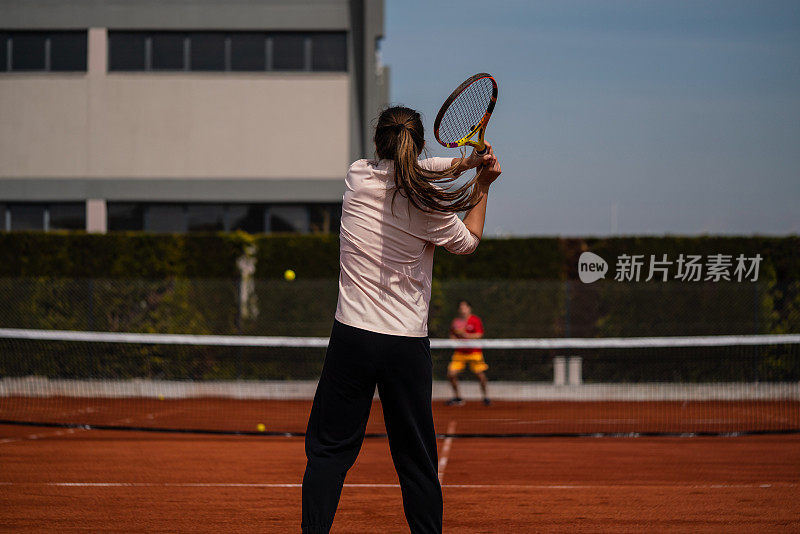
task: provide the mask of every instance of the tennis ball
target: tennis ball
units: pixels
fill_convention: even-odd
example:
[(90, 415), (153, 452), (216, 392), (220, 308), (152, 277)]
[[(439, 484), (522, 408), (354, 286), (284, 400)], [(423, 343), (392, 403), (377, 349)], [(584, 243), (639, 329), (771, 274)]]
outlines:
[(284, 276), (285, 280), (289, 281), (293, 281), (296, 277), (296, 275), (294, 271), (290, 269), (289, 269), (284, 272)]
[(158, 395), (158, 400), (162, 400), (162, 402), (165, 398), (164, 395)]
[(266, 426), (262, 423), (258, 423), (256, 426), (257, 431), (262, 432), (263, 432), (266, 430)]

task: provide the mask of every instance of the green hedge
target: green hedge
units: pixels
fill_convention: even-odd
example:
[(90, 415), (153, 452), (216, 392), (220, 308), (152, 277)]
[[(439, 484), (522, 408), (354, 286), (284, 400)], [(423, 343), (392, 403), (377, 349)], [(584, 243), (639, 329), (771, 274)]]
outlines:
[(173, 235), (133, 233), (98, 235), (79, 233), (51, 233), (21, 232), (0, 234), (0, 297), (6, 302), (0, 311), (0, 325), (8, 327), (146, 332), (229, 333), (237, 331), (238, 270), (236, 260), (252, 238), (244, 234)]
[[(338, 273), (338, 235), (299, 236), (295, 235), (252, 236), (244, 233), (176, 234), (116, 233), (102, 235), (73, 232), (0, 232), (0, 276), (45, 276), (113, 278), (122, 277), (152, 278), (170, 276), (222, 278), (239, 276), (235, 261), (250, 243), (256, 245), (257, 278), (281, 278), (286, 269), (295, 269), (299, 278), (314, 279), (336, 277)], [(466, 256), (452, 255), (438, 247), (434, 264), (434, 276), (443, 279), (541, 279), (554, 280), (577, 279), (577, 258), (583, 250), (590, 250), (609, 260), (622, 253), (668, 255), (672, 260), (679, 254), (762, 254), (762, 269), (773, 269), (775, 280), (789, 282), (800, 281), (800, 237), (688, 237), (666, 236), (665, 237), (484, 239), (476, 252)]]
[[(800, 331), (800, 237), (731, 237), (709, 236), (691, 237), (666, 236), (662, 237), (643, 237), (562, 239), (561, 245), (565, 279), (577, 280), (578, 258), (583, 251), (593, 251), (609, 263), (608, 281), (587, 285), (576, 282), (569, 301), (571, 335), (591, 337), (622, 335), (698, 335), (720, 333), (779, 333)], [(762, 257), (758, 283), (692, 282), (625, 283), (613, 281), (614, 261), (622, 253), (644, 255), (646, 260), (653, 254), (659, 260), (664, 253), (673, 262), (682, 254), (707, 256), (713, 254), (729, 254), (735, 259), (740, 253), (750, 258), (759, 253)], [(643, 281), (647, 274), (643, 269)]]
[[(458, 300), (468, 297), (484, 320), (489, 337), (570, 337), (779, 333), (800, 332), (800, 238), (796, 237), (670, 237), (485, 239), (474, 254), (462, 257), (436, 250), (430, 319), (431, 336), (445, 337)], [(329, 332), (336, 303), (338, 267), (338, 236), (218, 234), (134, 234), (32, 233), (0, 233), (0, 327), (183, 333), (324, 336)], [(673, 262), (679, 254), (762, 254), (759, 283), (616, 282), (610, 279), (589, 285), (577, 281), (577, 257), (587, 249), (608, 260), (611, 271), (619, 254), (667, 255)], [(305, 359), (273, 362), (257, 351), (250, 356), (209, 352), (198, 362), (179, 352), (184, 361), (169, 363), (160, 348), (137, 348), (131, 354), (109, 349), (96, 357), (94, 368), (99, 375), (125, 376), (128, 364), (150, 377), (176, 376), (286, 378), (316, 376), (319, 351)], [(730, 370), (717, 370), (711, 362), (700, 376), (673, 376), (682, 380), (704, 380), (713, 368), (714, 375), (738, 379), (738, 375), (777, 380), (798, 376), (797, 356), (767, 353), (746, 356), (754, 361)], [(493, 377), (544, 379), (551, 373), (549, 356), (533, 360), (518, 352), (494, 352)], [(668, 362), (660, 371), (647, 362), (635, 369), (633, 362), (605, 366), (586, 355), (587, 379), (618, 380), (668, 378)], [(83, 365), (72, 349), (41, 362), (14, 360), (14, 365), (32, 365), (56, 376), (80, 372), (74, 366)], [(252, 297), (256, 314), (241, 314), (239, 259), (245, 254), (256, 260)], [(294, 283), (282, 279), (286, 268), (298, 273)], [(434, 358), (447, 360), (446, 350)]]
[(168, 234), (114, 233), (105, 235), (65, 232), (16, 232), (0, 234), (0, 277), (20, 276), (39, 277), (43, 276), (81, 278), (158, 278), (174, 276), (187, 277), (238, 277), (236, 260), (242, 253), (243, 248), (251, 238), (245, 234)]
[[(800, 237), (667, 237), (485, 239), (474, 254), (461, 257), (436, 249), (430, 320), (431, 334), (445, 336), (457, 300), (468, 297), (485, 320), (493, 337), (687, 335), (800, 331)], [(84, 328), (118, 330), (299, 335), (325, 335), (335, 305), (338, 270), (338, 236), (218, 234), (160, 234), (126, 233), (106, 234), (21, 232), (0, 234), (0, 290), (7, 304), (0, 312), (1, 325), (42, 328)], [(612, 270), (619, 254), (667, 255), (673, 262), (679, 254), (762, 254), (759, 283), (625, 283), (608, 280), (588, 285), (577, 282), (577, 264), (580, 253), (589, 249), (607, 260)], [(239, 317), (238, 258), (247, 253), (256, 260), (255, 293), (259, 314), (253, 317)], [(292, 268), (299, 278), (293, 283), (283, 281), (283, 272)]]
[(283, 278), (284, 272), (288, 269), (294, 270), (299, 280), (308, 279), (337, 278), (339, 271), (339, 242), (338, 235), (314, 235), (310, 236), (279, 235), (275, 236), (260, 236), (254, 240), (256, 247), (256, 278), (272, 279)]
[(561, 240), (554, 238), (487, 239), (483, 239), (476, 251), (469, 255), (456, 255), (449, 253), (440, 247), (436, 250), (434, 262), (434, 276), (444, 279), (563, 279), (565, 275), (564, 259), (561, 248)]

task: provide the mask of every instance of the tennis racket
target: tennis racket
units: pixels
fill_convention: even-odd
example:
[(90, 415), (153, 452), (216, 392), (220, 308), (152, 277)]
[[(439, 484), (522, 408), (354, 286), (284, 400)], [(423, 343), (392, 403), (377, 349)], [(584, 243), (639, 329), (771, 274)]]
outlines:
[(434, 124), (434, 134), (437, 141), (442, 145), (449, 148), (453, 148), (469, 145), (475, 147), (479, 154), (486, 153), (484, 138), (485, 130), (496, 103), (498, 94), (498, 87), (496, 81), (490, 74), (480, 73), (472, 76), (466, 80), (447, 98), (437, 114)]

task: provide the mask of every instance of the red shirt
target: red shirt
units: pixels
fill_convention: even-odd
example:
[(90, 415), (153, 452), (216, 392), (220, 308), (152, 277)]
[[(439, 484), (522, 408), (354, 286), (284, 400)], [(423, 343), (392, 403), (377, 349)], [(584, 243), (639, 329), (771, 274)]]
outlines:
[[(470, 315), (466, 320), (462, 318), (458, 317), (453, 320), (451, 324), (451, 333), (458, 338), (464, 337), (455, 330), (463, 330), (469, 334), (484, 333), (484, 328), (481, 319), (475, 315)], [(457, 350), (467, 352), (477, 352), (482, 350), (476, 347), (465, 347)]]

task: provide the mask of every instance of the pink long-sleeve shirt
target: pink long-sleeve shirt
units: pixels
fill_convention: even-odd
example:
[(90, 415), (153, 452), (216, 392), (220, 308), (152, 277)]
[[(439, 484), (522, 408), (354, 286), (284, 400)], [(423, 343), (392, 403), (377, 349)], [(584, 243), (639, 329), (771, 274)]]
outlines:
[[(468, 254), (475, 250), (479, 242), (455, 213), (425, 212), (414, 207), (399, 193), (395, 196), (393, 162), (385, 160), (358, 160), (352, 164), (347, 174), (340, 231), (340, 268), (338, 304), (335, 317), (341, 323), (379, 333), (415, 337), (426, 337), (431, 286), (434, 249), (437, 244), (456, 254)], [(420, 161), (420, 165), (431, 170), (443, 170), (450, 166), (451, 158), (432, 158)]]

